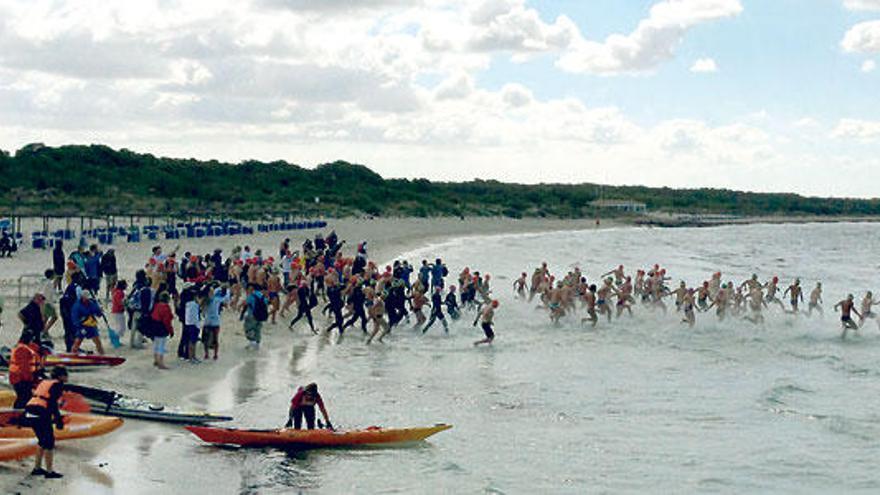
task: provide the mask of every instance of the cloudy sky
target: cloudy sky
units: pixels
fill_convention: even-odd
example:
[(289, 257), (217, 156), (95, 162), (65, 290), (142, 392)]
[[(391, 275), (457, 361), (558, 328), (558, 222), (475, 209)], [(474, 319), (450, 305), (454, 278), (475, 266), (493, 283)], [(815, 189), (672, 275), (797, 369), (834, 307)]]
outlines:
[(597, 182), (688, 187), (711, 186), (764, 191), (790, 191), (814, 195), (876, 197), (880, 181), (880, 0), (57, 0), (0, 0), (0, 148), (9, 150), (37, 140), (48, 144), (101, 143), (169, 156), (227, 160), (282, 159), (308, 166), (338, 159), (364, 163), (385, 176), (459, 180), (481, 178), (523, 182)]

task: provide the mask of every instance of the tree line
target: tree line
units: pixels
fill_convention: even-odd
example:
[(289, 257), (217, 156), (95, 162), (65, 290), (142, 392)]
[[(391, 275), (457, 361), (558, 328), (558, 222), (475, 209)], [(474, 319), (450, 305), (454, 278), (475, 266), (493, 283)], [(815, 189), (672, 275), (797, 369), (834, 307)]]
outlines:
[(332, 216), (356, 215), (393, 216), (485, 216), (583, 218), (597, 215), (591, 202), (599, 198), (644, 202), (650, 210), (713, 214), (854, 216), (880, 215), (880, 200), (805, 197), (794, 194), (753, 193), (721, 189), (678, 189), (635, 186), (599, 186), (595, 184), (545, 184), (529, 185), (480, 180), (459, 183), (401, 179), (386, 179), (362, 165), (339, 161), (309, 169), (283, 161), (263, 162), (249, 160), (236, 164), (215, 161), (167, 158), (100, 145), (47, 147), (32, 144), (13, 153), (0, 151), (0, 210), (5, 214), (96, 216), (138, 214), (184, 216), (193, 212), (235, 212), (248, 216), (267, 211), (316, 212)]

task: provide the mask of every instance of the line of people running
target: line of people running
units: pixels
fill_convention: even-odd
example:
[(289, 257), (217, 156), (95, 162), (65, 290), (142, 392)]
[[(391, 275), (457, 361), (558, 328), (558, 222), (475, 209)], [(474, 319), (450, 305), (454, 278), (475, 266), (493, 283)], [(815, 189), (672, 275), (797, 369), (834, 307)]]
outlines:
[[(690, 287), (682, 280), (674, 290), (667, 284), (671, 279), (664, 268), (657, 265), (647, 270), (637, 269), (634, 278), (621, 265), (601, 275), (599, 284), (590, 284), (579, 268), (575, 268), (558, 280), (549, 270), (546, 262), (532, 272), (531, 279), (524, 271), (512, 286), (517, 296), (530, 302), (537, 296), (542, 303), (539, 307), (548, 311), (551, 321), (558, 322), (562, 317), (575, 311), (575, 301), (580, 301), (587, 314), (582, 320), (595, 326), (603, 315), (610, 323), (613, 316), (620, 317), (625, 313), (631, 316), (633, 307), (640, 302), (646, 307), (667, 312), (666, 298), (672, 298), (677, 312), (683, 315), (682, 322), (694, 327), (697, 313), (714, 310), (719, 321), (729, 317), (738, 317), (756, 324), (764, 323), (763, 311), (773, 305), (778, 306), (783, 313), (796, 316), (800, 314), (823, 314), (823, 286), (819, 281), (810, 292), (806, 311), (799, 308), (806, 301), (800, 279), (796, 279), (783, 291), (779, 286), (777, 275), (762, 283), (756, 273), (737, 286), (732, 281), (722, 282), (722, 272), (716, 272), (698, 287)], [(869, 290), (861, 300), (861, 312), (855, 308), (854, 296), (850, 294), (834, 306), (834, 310), (841, 312), (842, 337), (846, 338), (847, 331), (860, 329), (868, 319), (875, 319), (880, 330), (880, 321), (872, 308), (880, 303)], [(786, 297), (791, 305), (787, 309), (783, 301)], [(853, 314), (859, 317), (858, 323), (852, 318)]]

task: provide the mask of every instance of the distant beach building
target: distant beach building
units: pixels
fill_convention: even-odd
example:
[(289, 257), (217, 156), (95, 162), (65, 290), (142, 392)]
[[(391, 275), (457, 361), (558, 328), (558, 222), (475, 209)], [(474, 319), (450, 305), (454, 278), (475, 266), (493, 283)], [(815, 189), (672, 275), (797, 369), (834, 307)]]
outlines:
[(590, 203), (590, 205), (596, 208), (611, 209), (622, 212), (635, 213), (644, 213), (647, 211), (647, 207), (645, 203), (626, 200), (595, 200)]

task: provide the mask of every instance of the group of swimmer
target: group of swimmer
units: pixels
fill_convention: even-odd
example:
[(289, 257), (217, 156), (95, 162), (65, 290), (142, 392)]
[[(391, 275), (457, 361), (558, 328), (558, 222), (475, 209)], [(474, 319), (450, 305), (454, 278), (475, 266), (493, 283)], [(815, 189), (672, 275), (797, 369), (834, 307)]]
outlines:
[[(64, 328), (65, 350), (76, 353), (84, 341), (91, 340), (100, 355), (105, 351), (98, 330), (99, 321), (106, 321), (112, 346), (119, 348), (127, 334), (131, 348), (143, 348), (148, 338), (152, 341), (155, 367), (167, 370), (164, 358), (167, 341), (179, 332), (178, 357), (198, 364), (198, 342), (204, 349), (202, 359), (218, 359), (221, 312), (231, 310), (242, 323), (249, 348), (260, 348), (263, 326), (294, 313), (287, 326), (292, 330), (302, 321), (315, 334), (337, 331), (341, 337), (349, 327), (360, 327), (367, 343), (382, 342), (393, 328), (414, 322), (413, 328), (425, 333), (439, 322), (448, 333), (451, 321), (459, 320), (466, 310), (477, 313), (472, 325), (480, 324), (485, 337), (473, 344), (490, 344), (494, 339), (494, 318), (499, 302), (491, 297), (490, 276), (466, 268), (457, 275), (458, 286), (446, 284), (451, 273), (441, 259), (423, 260), (418, 268), (403, 260), (381, 269), (367, 257), (367, 241), (359, 243), (351, 256), (344, 253), (345, 241), (340, 241), (335, 232), (306, 239), (299, 249), (292, 248), (290, 238), (280, 243), (277, 259), (247, 246), (235, 248), (227, 257), (220, 248), (204, 255), (187, 252), (180, 254), (179, 246), (166, 253), (161, 246), (155, 246), (141, 269), (137, 270), (131, 285), (117, 275), (115, 253), (82, 243), (67, 256), (59, 241), (53, 254), (53, 268), (46, 271), (46, 285), (23, 311), (22, 318), (25, 328), (37, 341), (51, 341), (49, 331), (59, 317)], [(106, 285), (105, 298), (111, 303), (107, 316), (100, 302), (102, 285)], [(326, 325), (316, 321), (318, 315), (327, 315)], [(179, 320), (180, 331), (175, 333), (174, 320)], [(61, 311), (54, 307), (57, 298)]]
[[(580, 321), (596, 326), (603, 315), (610, 323), (612, 317), (620, 317), (625, 313), (631, 317), (635, 305), (639, 302), (646, 307), (667, 313), (668, 309), (665, 299), (672, 298), (677, 312), (682, 313), (682, 323), (694, 327), (697, 312), (707, 312), (713, 309), (719, 321), (730, 317), (739, 318), (758, 324), (764, 323), (763, 311), (775, 305), (786, 314), (811, 316), (815, 313), (823, 315), (823, 286), (819, 281), (810, 292), (806, 311), (799, 308), (805, 301), (801, 279), (796, 279), (783, 291), (779, 285), (779, 279), (776, 275), (762, 283), (756, 273), (738, 285), (731, 281), (722, 282), (722, 272), (717, 272), (697, 287), (689, 287), (685, 281), (680, 281), (676, 288), (670, 287), (666, 269), (656, 264), (649, 270), (637, 269), (634, 277), (627, 274), (623, 264), (601, 275), (599, 284), (588, 282), (586, 277), (577, 266), (560, 279), (550, 273), (546, 261), (529, 276), (525, 271), (513, 283), (514, 290), (519, 298), (533, 301), (537, 296), (542, 304), (538, 307), (547, 310), (551, 321), (557, 323), (563, 317), (576, 311), (576, 304), (579, 300), (588, 315)], [(859, 330), (868, 319), (875, 319), (880, 330), (880, 320), (871, 308), (880, 303), (869, 290), (861, 300), (861, 312), (855, 308), (855, 298), (851, 293), (833, 307), (841, 313), (842, 338), (846, 338), (848, 330)], [(783, 301), (786, 297), (791, 305), (787, 309)], [(860, 317), (858, 323), (853, 319), (853, 315)]]

